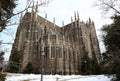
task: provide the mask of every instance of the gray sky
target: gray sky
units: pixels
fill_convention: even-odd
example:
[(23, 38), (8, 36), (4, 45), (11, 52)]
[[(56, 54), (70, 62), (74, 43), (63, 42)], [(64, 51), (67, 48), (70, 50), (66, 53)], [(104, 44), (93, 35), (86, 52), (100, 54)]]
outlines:
[[(89, 17), (94, 21), (96, 29), (97, 35), (99, 39), (99, 41), (101, 52), (105, 51), (103, 43), (102, 43), (100, 38), (101, 32), (99, 31), (101, 27), (105, 24), (107, 24), (111, 23), (111, 20), (107, 18), (108, 19), (103, 18), (101, 14), (101, 12), (97, 7), (93, 7), (93, 2), (94, 4), (95, 0), (54, 0), (47, 6), (49, 7), (39, 7), (39, 10), (38, 14), (43, 17), (44, 17), (46, 12), (48, 15), (48, 20), (52, 22), (54, 17), (56, 21), (55, 22), (57, 25), (62, 26), (62, 20), (64, 20), (64, 23), (65, 25), (71, 22), (71, 16), (74, 17), (74, 11), (78, 11), (79, 12), (80, 20), (85, 22), (87, 21)], [(6, 32), (11, 32), (16, 31), (17, 26), (12, 26), (7, 28), (8, 30), (3, 31), (4, 33), (0, 33), (2, 35), (0, 35), (1, 37), (0, 38), (3, 39), (3, 42), (13, 42), (14, 38), (14, 35), (12, 35), (16, 33), (12, 33), (9, 35), (4, 34)], [(20, 10), (24, 9), (25, 5), (25, 0), (20, 0), (19, 4), (15, 11), (22, 11)], [(3, 49), (5, 50), (7, 47), (9, 50), (10, 51), (6, 53), (5, 58), (7, 59), (9, 58), (9, 54), (11, 49), (11, 45), (8, 46), (4, 45)], [(19, 16), (16, 17), (12, 19), (14, 21), (18, 21), (19, 17), (18, 19)]]

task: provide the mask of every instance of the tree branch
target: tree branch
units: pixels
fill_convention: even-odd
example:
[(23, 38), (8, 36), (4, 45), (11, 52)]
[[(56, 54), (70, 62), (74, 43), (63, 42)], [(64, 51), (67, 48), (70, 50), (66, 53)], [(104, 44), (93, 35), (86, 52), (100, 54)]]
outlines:
[(109, 7), (115, 11), (116, 13), (120, 14), (120, 11), (119, 11), (111, 5), (110, 5), (106, 3), (102, 3), (105, 5)]
[[(29, 5), (23, 10), (19, 12), (12, 15), (13, 16), (17, 15), (24, 12), (25, 11), (30, 8), (32, 8), (32, 6), (30, 6), (32, 2), (32, 0)], [(39, 4), (34, 6), (42, 6), (48, 4), (52, 1), (54, 1), (52, 0), (50, 1), (46, 2), (42, 2)]]

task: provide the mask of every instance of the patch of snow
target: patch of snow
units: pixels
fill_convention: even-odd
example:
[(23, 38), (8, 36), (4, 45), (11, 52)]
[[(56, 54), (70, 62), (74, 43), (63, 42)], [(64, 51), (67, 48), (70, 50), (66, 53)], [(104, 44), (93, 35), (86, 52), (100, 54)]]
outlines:
[[(111, 77), (108, 77), (104, 75), (91, 75), (87, 76), (77, 75), (64, 75), (66, 76), (60, 75), (43, 75), (43, 81), (110, 81), (112, 79), (112, 75)], [(4, 81), (22, 81), (26, 80), (31, 81), (40, 81), (41, 77), (41, 75), (39, 74), (14, 74), (8, 73), (6, 77), (6, 80)]]

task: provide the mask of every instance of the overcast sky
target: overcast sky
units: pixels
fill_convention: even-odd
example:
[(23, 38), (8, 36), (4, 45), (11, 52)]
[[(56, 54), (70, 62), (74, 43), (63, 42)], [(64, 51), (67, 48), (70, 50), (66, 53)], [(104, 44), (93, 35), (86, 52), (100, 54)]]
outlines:
[[(101, 27), (105, 24), (111, 23), (110, 19), (106, 18), (108, 19), (103, 18), (101, 14), (101, 12), (97, 7), (93, 7), (93, 2), (94, 4), (95, 0), (54, 0), (47, 6), (49, 7), (39, 7), (39, 12), (38, 14), (44, 17), (45, 17), (45, 13), (49, 14), (47, 16), (49, 21), (53, 22), (53, 18), (55, 18), (55, 22), (58, 26), (62, 26), (62, 20), (64, 20), (64, 23), (65, 25), (71, 22), (71, 16), (74, 17), (74, 11), (78, 11), (79, 12), (80, 20), (85, 22), (87, 21), (89, 17), (94, 21), (96, 29), (97, 35), (99, 39), (99, 41), (101, 52), (103, 52), (105, 50), (103, 45), (100, 39), (101, 32), (99, 31)], [(2, 41), (6, 42), (10, 42), (8, 41), (12, 42), (14, 37), (13, 38), (13, 33), (8, 36), (2, 34), (2, 36), (0, 38), (5, 39)], [(20, 11), (20, 10), (24, 9), (25, 5), (25, 0), (20, 0), (19, 4), (16, 10), (16, 11)], [(17, 27), (18, 26), (14, 26), (7, 28), (11, 30), (14, 31), (15, 31)], [(14, 19), (13, 17), (13, 20), (18, 20), (19, 18)], [(6, 55), (5, 56), (8, 60), (8, 55)], [(10, 44), (9, 47), (7, 47), (8, 48), (11, 48)], [(5, 47), (6, 49), (6, 45)]]

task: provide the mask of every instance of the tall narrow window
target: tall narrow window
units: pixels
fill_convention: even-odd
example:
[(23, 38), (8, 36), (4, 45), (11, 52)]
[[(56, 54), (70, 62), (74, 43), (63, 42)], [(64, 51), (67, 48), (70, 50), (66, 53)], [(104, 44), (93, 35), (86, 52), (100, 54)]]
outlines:
[(55, 46), (51, 46), (51, 58), (55, 58)]
[(56, 50), (57, 50), (57, 54), (58, 58), (62, 58), (62, 48), (61, 47), (57, 47)]
[(65, 59), (69, 58), (67, 56), (67, 49), (65, 49)]
[(46, 57), (48, 57), (49, 53), (49, 46), (48, 46), (44, 47), (45, 58)]
[(70, 48), (68, 52), (69, 52), (68, 56), (70, 62), (71, 59), (71, 51)]

